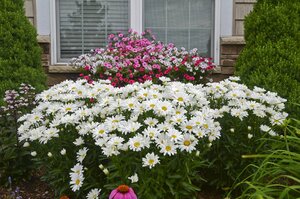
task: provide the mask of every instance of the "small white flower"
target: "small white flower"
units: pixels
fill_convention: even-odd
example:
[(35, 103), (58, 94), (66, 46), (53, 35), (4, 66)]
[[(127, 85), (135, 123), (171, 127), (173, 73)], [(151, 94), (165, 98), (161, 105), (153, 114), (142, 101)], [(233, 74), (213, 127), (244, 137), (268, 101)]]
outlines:
[(60, 152), (61, 155), (66, 155), (66, 149), (64, 147)]
[(37, 154), (36, 150), (35, 152), (34, 150), (32, 153), (31, 151), (31, 156), (35, 157)]
[(271, 129), (269, 126), (265, 125), (261, 125), (260, 128), (261, 131), (266, 132), (270, 131)]
[(253, 136), (254, 135), (249, 133), (248, 135), (248, 139), (251, 139)]
[(93, 189), (88, 193), (86, 198), (89, 199), (99, 199), (99, 195), (101, 191), (101, 189), (100, 189), (94, 188), (96, 189)]
[(145, 157), (146, 158), (142, 158), (143, 163), (143, 167), (149, 167), (150, 169), (154, 167), (154, 166), (160, 162), (159, 160), (159, 156), (155, 155), (152, 151), (152, 153), (147, 153)]
[(82, 162), (86, 156), (88, 150), (85, 146), (84, 148), (79, 150), (77, 153), (77, 161), (81, 163), (82, 163)]
[(138, 182), (139, 179), (137, 173), (135, 173), (135, 174), (127, 178), (132, 181), (131, 182), (131, 183), (135, 183)]
[(83, 183), (84, 178), (82, 174), (70, 174), (71, 178), (71, 180), (70, 184), (73, 192), (74, 192), (78, 191), (81, 187)]
[(173, 142), (168, 140), (166, 141), (161, 144), (160, 145), (160, 149), (161, 147), (160, 153), (163, 153), (163, 155), (167, 155), (171, 156), (176, 154), (177, 152), (176, 148), (177, 150), (177, 148)]
[(84, 141), (82, 137), (77, 138), (73, 143), (77, 146), (81, 146), (80, 145), (84, 144)]
[(50, 157), (52, 157), (53, 156), (51, 152), (48, 152), (47, 156)]
[(230, 132), (234, 133), (236, 131), (234, 130), (236, 129), (232, 128), (231, 127)]
[(249, 131), (253, 129), (251, 128), (253, 127), (249, 126), (247, 128)]

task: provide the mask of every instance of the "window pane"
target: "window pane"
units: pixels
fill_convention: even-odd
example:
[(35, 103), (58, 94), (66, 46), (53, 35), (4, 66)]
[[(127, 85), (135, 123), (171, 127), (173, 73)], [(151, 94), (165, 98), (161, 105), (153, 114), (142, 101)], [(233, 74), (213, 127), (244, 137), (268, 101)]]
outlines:
[(191, 19), (190, 23), (191, 27), (204, 28), (211, 28), (212, 26), (212, 5), (211, 0), (191, 0), (191, 10), (190, 15)]
[(211, 56), (212, 50), (211, 45), (212, 47), (213, 21), (213, 0), (144, 0), (144, 25), (145, 29), (151, 29), (156, 36), (162, 41), (167, 41), (167, 43), (174, 43), (178, 48), (183, 47), (189, 50), (189, 49), (198, 48), (199, 52), (204, 56)]
[(188, 49), (188, 45), (189, 35), (188, 30), (184, 30), (168, 29), (167, 34), (167, 43), (174, 43), (178, 48), (182, 47), (186, 47), (184, 48)]
[(144, 3), (145, 22), (145, 26), (151, 29), (155, 28), (156, 27), (165, 27), (166, 25), (166, 0), (145, 0)]
[(108, 34), (121, 31), (123, 32), (129, 29), (128, 0), (58, 0), (58, 12), (59, 38), (58, 42), (59, 50), (59, 55), (60, 61), (66, 61), (71, 58), (90, 51), (91, 48), (104, 47), (106, 44)]
[[(190, 41), (191, 39), (190, 47), (191, 49), (196, 48), (198, 49), (199, 54), (203, 55), (201, 56), (206, 56), (210, 55), (211, 49), (211, 30), (209, 29), (193, 29), (195, 30), (191, 30), (190, 35)], [(205, 39), (198, 39), (200, 38), (207, 38)]]
[(169, 0), (167, 6), (167, 27), (173, 27), (171, 28), (178, 27), (184, 27), (188, 28), (189, 26), (189, 0), (173, 0), (171, 1)]

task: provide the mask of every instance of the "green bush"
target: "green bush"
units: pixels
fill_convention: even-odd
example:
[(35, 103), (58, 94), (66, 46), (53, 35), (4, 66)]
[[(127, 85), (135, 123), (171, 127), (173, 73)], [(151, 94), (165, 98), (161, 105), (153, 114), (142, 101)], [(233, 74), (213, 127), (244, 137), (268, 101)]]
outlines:
[[(39, 91), (45, 88), (45, 82), (46, 78), (41, 63), (41, 51), (36, 38), (37, 34), (35, 28), (30, 23), (24, 14), (23, 5), (24, 4), (23, 0), (2, 0), (0, 3), (0, 22), (1, 26), (0, 33), (0, 97), (3, 96), (5, 91), (11, 89), (15, 89), (22, 83), (27, 83), (33, 86)], [(0, 104), (4, 103), (3, 102), (1, 97)]]
[(258, 0), (258, 1), (253, 10), (246, 18), (245, 23), (245, 35), (246, 45), (237, 62), (236, 69), (236, 75), (240, 76), (243, 82), (249, 86), (260, 86), (265, 88), (265, 89), (277, 92), (279, 95), (288, 99), (287, 110), (291, 115), (296, 116), (300, 114), (300, 108), (293, 104), (300, 102), (300, 1), (282, 0)]

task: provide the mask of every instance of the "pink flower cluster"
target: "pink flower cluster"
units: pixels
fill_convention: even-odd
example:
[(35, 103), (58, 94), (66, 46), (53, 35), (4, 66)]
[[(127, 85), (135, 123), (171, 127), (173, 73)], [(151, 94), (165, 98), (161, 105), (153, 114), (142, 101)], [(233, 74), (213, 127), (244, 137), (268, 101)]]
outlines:
[(211, 58), (202, 57), (197, 53), (197, 49), (195, 49), (188, 51), (183, 48), (178, 49), (171, 43), (167, 45), (155, 40), (155, 38), (149, 30), (139, 35), (136, 31), (129, 30), (127, 36), (121, 33), (108, 35), (109, 42), (105, 49), (104, 48), (91, 50), (91, 53), (85, 54), (71, 60), (71, 63), (74, 67), (82, 69), (83, 73), (79, 75), (90, 82), (96, 79), (107, 79), (111, 81), (113, 86), (123, 86), (127, 84), (132, 84), (136, 82), (144, 82), (151, 79), (154, 82), (158, 82), (160, 77), (168, 77), (172, 80), (185, 82), (200, 83), (203, 81), (203, 77), (206, 77), (215, 67)]

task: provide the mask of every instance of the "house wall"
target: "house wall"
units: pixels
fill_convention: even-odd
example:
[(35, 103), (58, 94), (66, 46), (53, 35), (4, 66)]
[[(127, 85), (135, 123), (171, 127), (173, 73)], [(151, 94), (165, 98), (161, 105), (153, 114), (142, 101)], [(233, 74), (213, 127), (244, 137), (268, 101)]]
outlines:
[(226, 77), (234, 74), (236, 61), (240, 53), (244, 47), (245, 45), (245, 41), (243, 36), (244, 34), (244, 24), (245, 16), (247, 16), (252, 10), (255, 4), (256, 0), (234, 0), (233, 5), (233, 17), (232, 36), (222, 36), (220, 42), (221, 47), (220, 54), (220, 62), (221, 70), (220, 72), (223, 77)]
[(35, 15), (36, 17), (35, 9), (36, 11), (35, 6), (35, 0), (24, 0), (25, 14), (29, 21), (34, 25), (36, 24), (36, 23), (35, 19), (36, 21)]
[[(216, 11), (216, 17), (219, 17), (216, 21), (219, 25), (217, 34), (219, 35), (220, 40), (216, 41), (217, 49), (218, 50), (220, 59), (216, 61), (221, 66), (214, 76), (216, 80), (223, 79), (234, 73), (234, 65), (239, 53), (240, 53), (245, 44), (243, 37), (243, 24), (244, 16), (250, 12), (256, 0), (217, 0), (219, 6)], [(25, 5), (26, 15), (31, 22), (36, 26), (38, 34), (38, 40), (43, 50), (42, 62), (46, 72), (48, 73), (48, 84), (52, 85), (61, 81), (67, 78), (76, 78), (78, 74), (68, 66), (64, 65), (54, 65), (53, 60), (51, 62), (51, 34), (56, 34), (51, 32), (51, 30), (55, 23), (51, 18), (52, 13), (51, 12), (51, 1), (55, 0), (25, 0)]]

